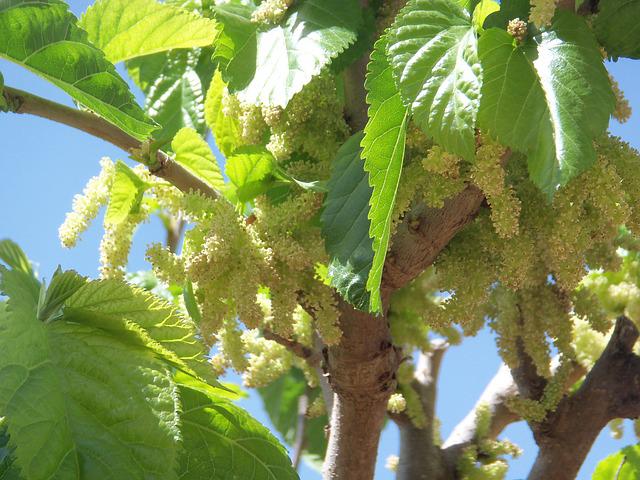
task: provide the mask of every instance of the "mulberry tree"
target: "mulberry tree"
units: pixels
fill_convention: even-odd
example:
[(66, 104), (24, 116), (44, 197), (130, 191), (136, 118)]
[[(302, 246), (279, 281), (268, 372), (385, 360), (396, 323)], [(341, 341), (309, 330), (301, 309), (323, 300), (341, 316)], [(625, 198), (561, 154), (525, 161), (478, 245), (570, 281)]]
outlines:
[[(98, 0), (78, 19), (62, 0), (1, 0), (0, 5), (0, 57), (23, 66), (66, 92), (76, 104), (73, 109), (0, 82), (0, 109), (9, 114), (34, 114), (72, 127), (121, 147), (124, 160), (101, 158), (99, 171), (76, 196), (58, 234), (63, 247), (72, 248), (105, 206), (98, 279), (58, 269), (49, 281), (41, 281), (22, 249), (8, 239), (0, 247), (0, 479), (295, 479), (301, 457), (321, 464), (325, 479), (372, 480), (380, 432), (387, 418), (400, 428), (399, 454), (386, 462), (400, 480), (503, 479), (519, 447), (500, 437), (507, 424), (525, 420), (539, 448), (529, 479), (574, 479), (597, 436), (608, 425), (618, 433), (623, 419), (640, 418), (640, 357), (636, 354), (640, 309), (640, 153), (607, 131), (611, 118), (626, 122), (631, 108), (604, 61), (640, 57), (640, 0), (565, 0)], [(471, 412), (445, 437), (434, 414), (440, 365), (446, 351), (488, 325), (503, 363)], [(243, 394), (238, 387), (217, 379), (230, 369), (241, 374), (245, 388), (257, 388), (274, 425), (292, 453), (235, 402)], [(161, 218), (167, 235), (146, 247), (149, 272), (127, 273), (129, 251), (136, 228), (153, 217)], [(599, 463), (595, 479), (636, 479), (640, 473), (640, 447), (631, 445)], [(137, 104), (129, 87), (134, 83), (144, 94), (144, 106)]]

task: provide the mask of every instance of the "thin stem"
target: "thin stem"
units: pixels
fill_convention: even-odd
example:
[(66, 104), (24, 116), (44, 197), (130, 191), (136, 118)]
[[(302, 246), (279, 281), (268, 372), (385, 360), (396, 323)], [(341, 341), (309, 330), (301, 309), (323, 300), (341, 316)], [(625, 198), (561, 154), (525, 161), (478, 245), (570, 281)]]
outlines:
[[(75, 109), (43, 98), (21, 90), (5, 86), (2, 92), (14, 113), (34, 115), (67, 125), (104, 140), (120, 148), (130, 154), (143, 148), (143, 143), (102, 118), (92, 113)], [(198, 192), (207, 197), (216, 199), (221, 197), (219, 193), (175, 161), (168, 154), (158, 150), (155, 164), (149, 171), (158, 177), (163, 178), (183, 192)]]
[(294, 443), (292, 459), (293, 467), (297, 470), (299, 466), (303, 451), (304, 451), (305, 443), (307, 419), (307, 410), (309, 405), (308, 386), (305, 391), (299, 398), (298, 402), (297, 423), (295, 445)]

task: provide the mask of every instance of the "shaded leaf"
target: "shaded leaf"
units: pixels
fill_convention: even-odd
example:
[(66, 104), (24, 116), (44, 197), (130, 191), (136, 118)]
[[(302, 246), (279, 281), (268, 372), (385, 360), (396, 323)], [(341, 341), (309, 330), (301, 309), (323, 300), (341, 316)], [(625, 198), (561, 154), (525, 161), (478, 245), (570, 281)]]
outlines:
[(608, 56), (612, 58), (625, 57), (636, 59), (640, 58), (640, 26), (638, 22), (640, 15), (640, 1), (634, 0), (599, 0), (598, 5), (598, 14), (594, 16), (594, 28), (598, 40), (606, 50)]
[(370, 301), (370, 294), (365, 288), (373, 260), (373, 242), (369, 235), (369, 221), (367, 217), (372, 190), (368, 181), (368, 176), (364, 169), (364, 164), (360, 156), (361, 151), (360, 144), (363, 137), (363, 133), (357, 133), (347, 140), (338, 151), (333, 162), (332, 175), (327, 185), (328, 191), (324, 201), (324, 208), (321, 216), (322, 232), (326, 250), (330, 257), (328, 272), (331, 284), (349, 303), (362, 310), (368, 309)]
[(233, 155), (227, 158), (225, 166), (225, 171), (231, 182), (236, 188), (237, 199), (242, 202), (246, 202), (251, 200), (260, 194), (265, 193), (271, 185), (269, 178), (275, 167), (275, 162), (271, 153), (263, 147), (259, 146), (245, 146), (235, 150)]

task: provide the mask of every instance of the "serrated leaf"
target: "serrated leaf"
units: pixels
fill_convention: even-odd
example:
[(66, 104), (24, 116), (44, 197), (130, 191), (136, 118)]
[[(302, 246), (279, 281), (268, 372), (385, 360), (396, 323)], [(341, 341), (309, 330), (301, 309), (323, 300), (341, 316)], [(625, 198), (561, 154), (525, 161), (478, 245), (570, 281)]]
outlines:
[(241, 129), (237, 118), (223, 114), (222, 101), (225, 85), (220, 72), (216, 71), (214, 75), (205, 99), (204, 108), (205, 121), (211, 130), (216, 144), (218, 148), (226, 157), (230, 156), (239, 143), (241, 135)]
[(640, 476), (640, 446), (636, 445), (628, 446), (617, 452), (607, 457), (599, 462), (592, 476), (592, 480), (637, 480)]
[(150, 116), (163, 127), (155, 136), (159, 140), (169, 142), (181, 128), (187, 127), (196, 130), (201, 134), (205, 133), (206, 125), (204, 119), (204, 96), (202, 80), (196, 70), (200, 55), (198, 51), (179, 50), (166, 54), (162, 69), (149, 87), (145, 103), (145, 108)]
[(26, 255), (20, 247), (14, 242), (8, 239), (0, 240), (0, 261), (4, 262), (8, 267), (28, 274), (33, 275), (33, 270), (29, 261)]
[[(265, 387), (259, 388), (258, 392), (263, 400), (264, 407), (272, 423), (288, 444), (293, 446), (297, 438), (297, 431), (299, 399), (303, 394), (307, 393), (309, 405), (317, 395), (322, 394), (317, 387), (314, 392), (308, 391), (307, 383), (303, 374), (299, 369), (293, 367), (290, 371)], [(311, 460), (320, 460), (324, 459), (327, 445), (327, 441), (324, 429), (329, 419), (324, 415), (315, 418), (306, 419), (304, 446), (304, 450)]]
[(598, 14), (594, 16), (594, 29), (599, 42), (605, 49), (610, 58), (626, 57), (636, 59), (640, 58), (640, 29), (637, 21), (640, 14), (640, 2), (632, 0), (600, 0), (598, 4)]
[(194, 130), (190, 128), (184, 128), (178, 131), (171, 143), (171, 147), (175, 155), (175, 161), (185, 167), (192, 173), (203, 180), (216, 190), (220, 191), (225, 188), (225, 183), (221, 172), (214, 155), (206, 141)]
[(300, 478), (292, 466), (285, 449), (267, 430), (243, 410), (230, 402), (190, 385), (182, 384), (180, 388), (182, 407), (181, 419), (183, 436), (183, 454), (181, 460), (179, 478), (185, 480), (199, 480), (203, 478), (225, 480), (229, 478), (276, 480), (295, 480)]
[(531, 179), (550, 197), (558, 185), (563, 185), (595, 162), (593, 139), (605, 130), (615, 103), (608, 77), (595, 42), (584, 20), (567, 11), (558, 11), (551, 27), (534, 39), (529, 39), (522, 46), (515, 45), (512, 37), (505, 31), (493, 28), (486, 31), (480, 39), (480, 52), (485, 76), (479, 120), (480, 125), (504, 144), (527, 154)]
[(62, 314), (61, 308), (65, 301), (87, 282), (87, 279), (74, 271), (62, 271), (60, 265), (55, 272), (49, 285), (42, 303), (38, 307), (38, 319), (46, 323), (55, 319)]
[(231, 182), (236, 188), (238, 200), (242, 202), (248, 202), (260, 194), (265, 193), (271, 183), (266, 181), (275, 168), (275, 162), (271, 153), (263, 147), (259, 146), (244, 146), (235, 150), (233, 155), (227, 158), (225, 165), (225, 171)]
[(387, 38), (383, 37), (376, 43), (368, 68), (365, 85), (369, 107), (367, 124), (364, 129), (361, 155), (364, 160), (364, 169), (368, 174), (372, 191), (368, 216), (370, 223), (369, 235), (373, 238), (374, 257), (367, 281), (366, 287), (370, 294), (370, 310), (378, 313), (381, 309), (380, 285), (391, 232), (391, 218), (393, 211), (403, 163), (408, 115), (408, 108), (404, 106), (399, 92), (394, 83), (391, 66), (386, 57)]
[(130, 213), (135, 213), (139, 208), (146, 186), (145, 182), (140, 179), (137, 174), (121, 161), (117, 161), (115, 168), (115, 175), (111, 187), (109, 195), (109, 203), (105, 215), (105, 223), (109, 224), (116, 225), (124, 221)]
[(172, 6), (151, 0), (99, 0), (88, 8), (78, 24), (88, 32), (88, 40), (102, 50), (111, 62), (116, 63), (133, 58), (173, 49), (183, 49), (212, 45), (216, 35), (216, 25), (214, 21)]
[(395, 79), (405, 104), (411, 107), (415, 122), (447, 150), (468, 160), (473, 159), (475, 152), (475, 125), (480, 102), (480, 89), (482, 81), (482, 72), (477, 53), (477, 40), (470, 16), (459, 4), (451, 0), (410, 0), (400, 13), (389, 31), (388, 53)]
[(76, 25), (76, 19), (63, 1), (55, 0), (44, 0), (37, 2), (26, 0), (8, 0), (0, 3), (0, 56), (17, 63), (46, 79), (69, 94), (72, 98), (126, 132), (140, 140), (146, 139), (157, 128), (136, 103), (126, 83), (118, 74), (112, 64), (108, 62), (101, 51), (88, 42), (86, 33)]
[(290, 9), (282, 25), (277, 25), (265, 30), (257, 30), (247, 18), (247, 10), (235, 16), (219, 7), (216, 17), (223, 25), (223, 42), (216, 56), (223, 58), (223, 77), (232, 91), (245, 103), (286, 106), (290, 99), (339, 54), (348, 48), (356, 39), (362, 16), (359, 4), (356, 0), (307, 0), (298, 3)]
[[(3, 353), (0, 359), (0, 415), (6, 417), (11, 444), (15, 449), (15, 459), (23, 477), (32, 480), (56, 478), (77, 479), (145, 478), (151, 472), (157, 479), (175, 479), (174, 468), (178, 453), (178, 404), (170, 372), (147, 348), (131, 348), (103, 331), (61, 318), (49, 323), (40, 322), (33, 311), (14, 307), (22, 300), (9, 296), (8, 310), (0, 311), (0, 348)], [(2, 271), (3, 283), (14, 281)]]
[(344, 299), (359, 309), (364, 310), (368, 309), (370, 301), (370, 294), (365, 288), (373, 260), (373, 242), (369, 235), (370, 224), (367, 215), (372, 192), (360, 153), (363, 134), (358, 132), (345, 142), (338, 151), (333, 162), (332, 173), (327, 185), (328, 191), (324, 201), (324, 208), (321, 216), (322, 234), (327, 252), (330, 258), (328, 273), (332, 286), (342, 295)]

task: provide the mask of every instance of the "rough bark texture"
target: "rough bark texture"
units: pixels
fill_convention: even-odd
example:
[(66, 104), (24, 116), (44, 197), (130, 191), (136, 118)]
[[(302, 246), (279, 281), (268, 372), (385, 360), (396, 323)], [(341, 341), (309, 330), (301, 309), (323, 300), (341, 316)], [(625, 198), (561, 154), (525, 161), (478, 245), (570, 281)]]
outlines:
[(607, 423), (615, 418), (635, 418), (640, 416), (640, 358), (631, 351), (639, 335), (638, 330), (633, 322), (624, 316), (617, 319), (614, 331), (604, 352), (586, 377), (580, 388), (572, 395), (563, 399), (556, 410), (539, 424), (531, 424), (535, 439), (539, 447), (539, 452), (528, 479), (533, 480), (570, 480), (575, 478), (584, 460), (597, 436)]
[(374, 316), (356, 310), (344, 302), (340, 302), (340, 326), (343, 333), (340, 343), (325, 350), (325, 365), (334, 396), (331, 420), (331, 432), (325, 464), (324, 479), (369, 480), (373, 478), (378, 442), (386, 411), (388, 399), (396, 387), (395, 373), (401, 359), (399, 351), (392, 345), (388, 323), (385, 316)]

